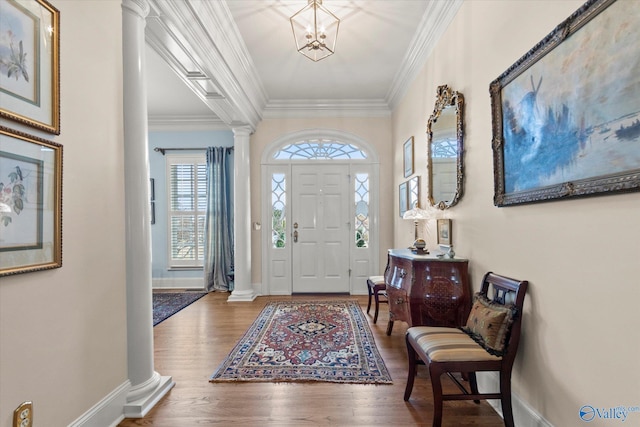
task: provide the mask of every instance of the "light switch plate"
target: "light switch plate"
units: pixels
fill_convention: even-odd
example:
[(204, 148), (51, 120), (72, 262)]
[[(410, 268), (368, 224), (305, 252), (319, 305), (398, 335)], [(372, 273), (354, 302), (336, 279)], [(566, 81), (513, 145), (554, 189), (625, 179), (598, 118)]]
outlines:
[(33, 406), (32, 402), (28, 401), (22, 403), (14, 412), (13, 423), (13, 427), (33, 427)]

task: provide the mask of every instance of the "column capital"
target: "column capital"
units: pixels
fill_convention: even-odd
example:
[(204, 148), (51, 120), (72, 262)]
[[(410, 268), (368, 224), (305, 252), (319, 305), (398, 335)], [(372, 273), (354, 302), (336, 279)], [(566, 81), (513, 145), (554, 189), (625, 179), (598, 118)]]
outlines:
[(122, 9), (130, 11), (137, 15), (143, 19), (146, 18), (150, 11), (150, 6), (147, 0), (122, 0)]
[(242, 125), (244, 126), (238, 126), (232, 127), (232, 130), (234, 134), (234, 136), (238, 137), (243, 136), (250, 136), (253, 132), (250, 126), (246, 125)]

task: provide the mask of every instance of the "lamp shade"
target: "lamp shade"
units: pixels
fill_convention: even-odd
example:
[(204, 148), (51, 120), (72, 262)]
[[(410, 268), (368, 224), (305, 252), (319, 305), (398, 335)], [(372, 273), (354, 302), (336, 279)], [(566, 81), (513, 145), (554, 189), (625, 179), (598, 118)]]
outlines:
[(417, 207), (415, 207), (411, 209), (406, 211), (403, 215), (403, 219), (420, 220), (431, 219), (431, 215), (430, 212), (424, 209)]

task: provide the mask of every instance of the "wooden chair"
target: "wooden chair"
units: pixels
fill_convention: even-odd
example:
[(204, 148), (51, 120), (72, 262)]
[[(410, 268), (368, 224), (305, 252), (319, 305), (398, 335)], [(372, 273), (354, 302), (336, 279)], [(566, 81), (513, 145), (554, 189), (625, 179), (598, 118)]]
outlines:
[(369, 313), (371, 305), (372, 299), (373, 298), (375, 302), (375, 307), (373, 323), (375, 324), (377, 321), (379, 310), (379, 304), (384, 303), (388, 304), (388, 300), (386, 292), (386, 286), (384, 276), (371, 276), (367, 279), (368, 293), (368, 299), (367, 314)]
[[(489, 272), (484, 276), (481, 290), (477, 295), (466, 325), (463, 329), (453, 328), (420, 326), (408, 328), (406, 335), (409, 364), (408, 378), (404, 396), (405, 401), (409, 400), (413, 387), (417, 366), (421, 362), (427, 365), (431, 379), (434, 401), (433, 427), (440, 427), (442, 420), (443, 400), (473, 400), (478, 404), (480, 399), (500, 399), (505, 426), (514, 427), (511, 398), (511, 373), (519, 343), (523, 305), (528, 283), (505, 277)], [(495, 393), (478, 393), (476, 373), (480, 371), (499, 371), (500, 392)], [(443, 373), (447, 374), (461, 390), (461, 394), (443, 394), (441, 379)], [(468, 378), (469, 391), (454, 374), (459, 372), (463, 378)]]

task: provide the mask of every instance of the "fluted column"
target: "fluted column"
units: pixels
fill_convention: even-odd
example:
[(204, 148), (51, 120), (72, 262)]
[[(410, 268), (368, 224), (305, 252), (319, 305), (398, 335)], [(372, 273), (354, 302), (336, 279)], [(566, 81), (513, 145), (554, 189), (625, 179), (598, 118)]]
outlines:
[(251, 131), (249, 127), (244, 126), (233, 128), (234, 138), (234, 226), (235, 244), (234, 248), (235, 258), (235, 272), (234, 289), (228, 299), (229, 302), (238, 301), (251, 301), (257, 298), (251, 283), (251, 233), (250, 172), (250, 137)]
[(126, 260), (128, 377), (132, 386), (127, 395), (127, 402), (124, 407), (124, 416), (134, 418), (143, 417), (174, 384), (171, 377), (163, 377), (154, 371), (153, 356), (151, 248), (149, 164), (148, 159), (147, 104), (145, 77), (145, 40), (144, 36), (145, 18), (149, 12), (149, 6), (146, 0), (122, 0), (123, 48), (123, 84), (124, 148)]

